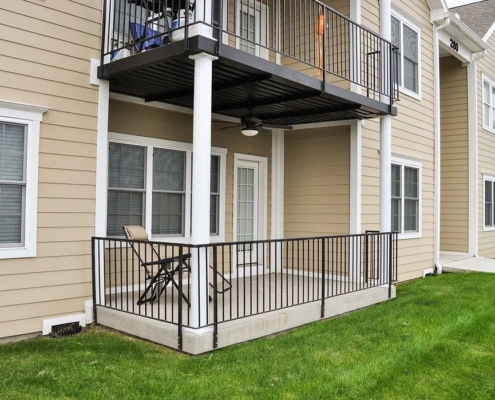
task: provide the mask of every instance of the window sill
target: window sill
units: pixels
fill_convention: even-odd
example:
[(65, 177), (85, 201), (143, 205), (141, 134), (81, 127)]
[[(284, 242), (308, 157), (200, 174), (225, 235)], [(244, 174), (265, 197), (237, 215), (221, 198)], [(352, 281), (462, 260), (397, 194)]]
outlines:
[(36, 257), (36, 250), (35, 248), (31, 248), (23, 247), (14, 248), (10, 247), (12, 248), (0, 248), (0, 259), (6, 259), (25, 258), (29, 258)]
[(493, 134), (495, 134), (495, 129), (488, 127), (490, 126), (483, 125), (483, 128), (484, 130)]
[(403, 87), (399, 87), (399, 92), (403, 94), (413, 98), (416, 100), (421, 101), (421, 93), (416, 93), (408, 89)]
[(483, 230), (483, 232), (490, 232), (495, 231), (495, 227), (485, 227), (484, 225)]
[(415, 239), (423, 238), (421, 232), (412, 232), (410, 233), (399, 233), (398, 236), (398, 240)]

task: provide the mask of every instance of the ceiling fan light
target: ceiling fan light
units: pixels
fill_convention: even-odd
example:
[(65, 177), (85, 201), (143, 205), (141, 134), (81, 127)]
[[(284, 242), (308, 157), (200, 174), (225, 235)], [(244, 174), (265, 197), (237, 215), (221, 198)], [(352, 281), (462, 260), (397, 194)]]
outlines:
[(242, 134), (249, 137), (254, 136), (258, 134), (258, 130), (256, 129), (245, 128), (241, 130), (241, 132)]

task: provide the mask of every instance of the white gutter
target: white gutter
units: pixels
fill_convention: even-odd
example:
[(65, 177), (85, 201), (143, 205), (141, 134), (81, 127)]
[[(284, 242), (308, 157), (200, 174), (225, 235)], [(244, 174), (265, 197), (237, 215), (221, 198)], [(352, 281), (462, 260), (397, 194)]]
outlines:
[(468, 76), (468, 137), (469, 159), (469, 186), (468, 190), (469, 194), (469, 246), (468, 251), (471, 256), (478, 257), (478, 163), (478, 113), (477, 108), (478, 104), (477, 81), (477, 60), (486, 56), (486, 49), (480, 54), (474, 55), (467, 68)]
[(442, 274), (442, 267), (440, 263), (440, 214), (441, 206), (440, 202), (441, 198), (441, 181), (440, 177), (441, 171), (441, 130), (440, 95), (440, 68), (438, 32), (452, 23), (450, 18), (446, 18), (443, 24), (433, 28), (434, 62), (434, 131), (435, 143), (434, 160), (435, 158), (434, 179), (434, 264), (438, 274)]

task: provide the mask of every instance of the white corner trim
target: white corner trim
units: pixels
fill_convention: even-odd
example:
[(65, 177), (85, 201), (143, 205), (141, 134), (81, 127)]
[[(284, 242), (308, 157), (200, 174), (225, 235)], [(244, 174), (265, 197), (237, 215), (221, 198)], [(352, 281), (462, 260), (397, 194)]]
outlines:
[(488, 41), (491, 36), (495, 31), (495, 21), (486, 33), (482, 39), (485, 43), (488, 42)]
[(53, 326), (64, 324), (68, 323), (79, 322), (80, 326), (85, 327), (86, 325), (86, 314), (75, 314), (77, 315), (72, 315), (54, 318), (48, 319), (43, 319), (42, 335), (48, 335), (51, 331)]

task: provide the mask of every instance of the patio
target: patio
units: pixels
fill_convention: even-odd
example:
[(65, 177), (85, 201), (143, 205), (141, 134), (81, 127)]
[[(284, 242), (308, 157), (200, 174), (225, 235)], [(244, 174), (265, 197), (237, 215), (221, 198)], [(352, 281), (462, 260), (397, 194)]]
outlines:
[[(139, 262), (132, 253), (133, 244), (121, 239), (93, 238), (94, 260), (95, 321), (99, 324), (193, 354), (197, 354), (279, 332), (322, 319), (348, 312), (396, 297), (393, 284), (397, 271), (397, 242), (395, 233), (366, 233), (368, 234), (251, 242), (252, 249), (257, 249), (256, 262), (240, 265), (234, 260), (241, 243), (229, 243), (195, 246), (150, 242), (145, 243), (159, 249), (157, 254), (174, 255), (192, 253), (191, 273), (182, 270), (177, 273), (175, 288), (170, 282), (159, 298), (137, 304), (149, 282)], [(220, 288), (217, 280), (212, 279), (219, 271), (230, 285), (230, 289)], [(208, 276), (209, 269), (210, 279), (194, 281), (194, 275)]]

